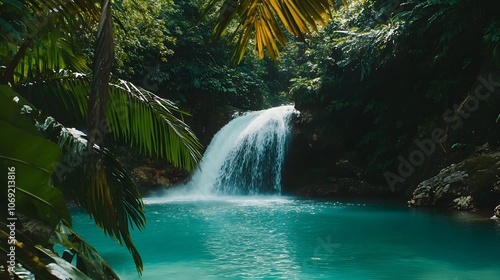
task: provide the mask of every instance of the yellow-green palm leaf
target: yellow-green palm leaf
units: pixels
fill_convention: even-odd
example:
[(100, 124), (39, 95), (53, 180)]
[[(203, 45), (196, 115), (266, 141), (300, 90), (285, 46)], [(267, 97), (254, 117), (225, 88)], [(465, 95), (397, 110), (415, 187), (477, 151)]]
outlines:
[[(251, 39), (253, 39), (259, 58), (263, 58), (266, 50), (272, 60), (278, 59), (280, 55), (278, 44), (283, 46), (287, 43), (287, 39), (284, 30), (300, 39), (304, 39), (304, 36), (310, 36), (315, 32), (319, 32), (318, 26), (325, 26), (331, 18), (332, 14), (337, 8), (334, 0), (223, 0), (210, 0), (205, 10), (204, 14), (208, 13), (210, 9), (218, 5), (221, 5), (220, 9), (216, 12), (217, 22), (212, 34), (217, 38), (225, 35), (230, 25), (233, 20), (237, 21), (237, 26), (232, 33), (232, 40), (236, 40), (236, 47), (233, 54), (233, 61), (240, 62)], [(343, 5), (347, 5), (347, 0), (342, 0)]]

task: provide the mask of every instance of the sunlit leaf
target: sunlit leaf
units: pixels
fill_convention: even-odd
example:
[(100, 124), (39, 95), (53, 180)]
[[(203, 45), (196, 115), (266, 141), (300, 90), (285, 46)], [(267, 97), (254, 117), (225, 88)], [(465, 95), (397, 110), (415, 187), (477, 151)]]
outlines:
[[(233, 57), (234, 62), (240, 62), (250, 41), (251, 33), (254, 37), (255, 47), (259, 58), (263, 58), (265, 50), (273, 61), (278, 59), (280, 53), (278, 45), (284, 46), (287, 41), (286, 36), (283, 30), (282, 25), (290, 35), (296, 36), (300, 39), (304, 39), (304, 35), (309, 36), (319, 32), (318, 25), (325, 26), (331, 18), (332, 10), (338, 10), (334, 0), (246, 0), (242, 1), (232, 0), (210, 0), (204, 9), (203, 15), (208, 15), (208, 11), (219, 5), (220, 7), (215, 14), (217, 21), (212, 34), (217, 38), (224, 36), (230, 24), (234, 20), (238, 24), (232, 35), (232, 39), (238, 38)], [(343, 5), (347, 5), (347, 1), (342, 0)]]
[[(191, 128), (181, 119), (189, 114), (182, 110), (172, 102), (124, 80), (113, 79), (110, 85), (110, 93), (106, 116), (108, 126), (115, 140), (137, 147), (146, 154), (167, 159), (176, 166), (190, 170), (195, 169), (201, 159), (201, 144)], [(23, 90), (30, 93), (30, 99), (32, 103), (55, 117), (73, 124), (78, 123), (82, 124), (86, 117), (86, 109), (88, 105), (87, 96), (90, 89), (90, 78), (85, 75), (61, 71), (53, 74), (50, 78), (43, 82), (24, 85)]]

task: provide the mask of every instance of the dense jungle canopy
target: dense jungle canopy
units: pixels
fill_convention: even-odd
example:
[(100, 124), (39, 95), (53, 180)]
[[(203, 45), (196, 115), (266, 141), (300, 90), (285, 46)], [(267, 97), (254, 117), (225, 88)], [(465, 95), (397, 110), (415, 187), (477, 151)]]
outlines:
[[(288, 177), (291, 192), (307, 181), (321, 180), (339, 172), (333, 163), (346, 159), (356, 165), (364, 179), (376, 184), (390, 183), (392, 192), (406, 193), (405, 184), (415, 184), (428, 177), (439, 168), (470, 156), (485, 142), (492, 151), (500, 147), (499, 75), (500, 59), (500, 2), (493, 0), (392, 0), (341, 1), (325, 0), (118, 0), (114, 1), (0, 0), (0, 165), (3, 170), (15, 170), (17, 192), (13, 197), (6, 186), (2, 193), (2, 200), (16, 199), (16, 214), (3, 213), (0, 223), (2, 266), (9, 260), (4, 258), (14, 247), (21, 266), (44, 279), (58, 279), (56, 271), (81, 279), (109, 279), (118, 277), (93, 248), (72, 231), (68, 204), (80, 206), (105, 233), (127, 247), (132, 254), (139, 273), (143, 270), (142, 260), (130, 237), (130, 230), (146, 227), (142, 200), (134, 177), (116, 155), (120, 147), (130, 147), (130, 152), (157, 160), (164, 159), (177, 168), (189, 171), (197, 168), (204, 148), (215, 133), (233, 113), (292, 103), (301, 112), (302, 124), (298, 124), (305, 149), (292, 154), (290, 168), (297, 175)], [(435, 128), (443, 131), (434, 144), (436, 152), (416, 176), (409, 178), (387, 170), (397, 170), (401, 155), (406, 155), (418, 145), (414, 139), (430, 139)], [(52, 250), (56, 244), (77, 254), (77, 267), (70, 266)], [(6, 223), (8, 216), (18, 219), (15, 242), (10, 243), (11, 231)], [(8, 186), (9, 177), (2, 175), (2, 185)], [(9, 273), (4, 265), (2, 273)]]

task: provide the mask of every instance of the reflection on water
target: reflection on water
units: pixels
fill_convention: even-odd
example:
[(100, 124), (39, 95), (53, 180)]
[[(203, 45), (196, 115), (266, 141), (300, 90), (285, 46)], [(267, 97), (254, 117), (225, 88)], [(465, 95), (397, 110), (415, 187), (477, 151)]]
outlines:
[[(500, 250), (500, 224), (477, 213), (448, 212), (410, 209), (400, 205), (371, 202), (323, 201), (299, 200), (291, 198), (269, 196), (265, 197), (227, 197), (214, 200), (205, 199), (182, 201), (171, 199), (146, 199), (148, 224), (144, 232), (134, 232), (133, 238), (144, 260), (145, 268), (143, 279), (358, 279), (495, 279), (500, 273), (498, 254)], [(77, 213), (74, 222), (76, 230), (102, 253), (123, 279), (138, 279), (133, 263), (127, 251), (100, 235), (94, 227), (90, 227), (87, 216)]]
[(277, 211), (276, 207), (267, 207), (268, 215), (262, 218), (262, 211), (255, 208), (263, 206), (245, 201), (238, 207), (244, 207), (246, 211), (240, 211), (241, 208), (228, 207), (222, 210), (212, 209), (202, 211), (205, 219), (206, 236), (205, 241), (205, 249), (211, 254), (213, 258), (204, 262), (208, 266), (212, 268), (210, 274), (219, 275), (225, 275), (229, 277), (262, 277), (269, 275), (285, 278), (299, 267), (291, 253), (296, 250), (288, 239), (287, 221)]

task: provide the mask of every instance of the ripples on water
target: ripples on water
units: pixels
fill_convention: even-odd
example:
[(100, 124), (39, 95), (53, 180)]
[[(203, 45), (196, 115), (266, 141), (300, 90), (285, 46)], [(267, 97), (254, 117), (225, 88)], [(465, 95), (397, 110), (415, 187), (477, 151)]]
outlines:
[[(437, 213), (429, 211), (407, 208), (400, 205), (371, 202), (324, 201), (299, 200), (285, 197), (180, 197), (171, 198), (153, 198), (145, 199), (148, 224), (144, 232), (134, 232), (133, 238), (144, 260), (145, 268), (143, 279), (408, 279), (500, 279), (500, 263), (498, 256), (500, 249), (500, 230), (497, 222), (468, 213), (445, 212)], [(139, 279), (128, 252), (99, 234), (85, 215), (76, 213), (74, 221), (76, 231), (97, 248), (123, 279)]]

